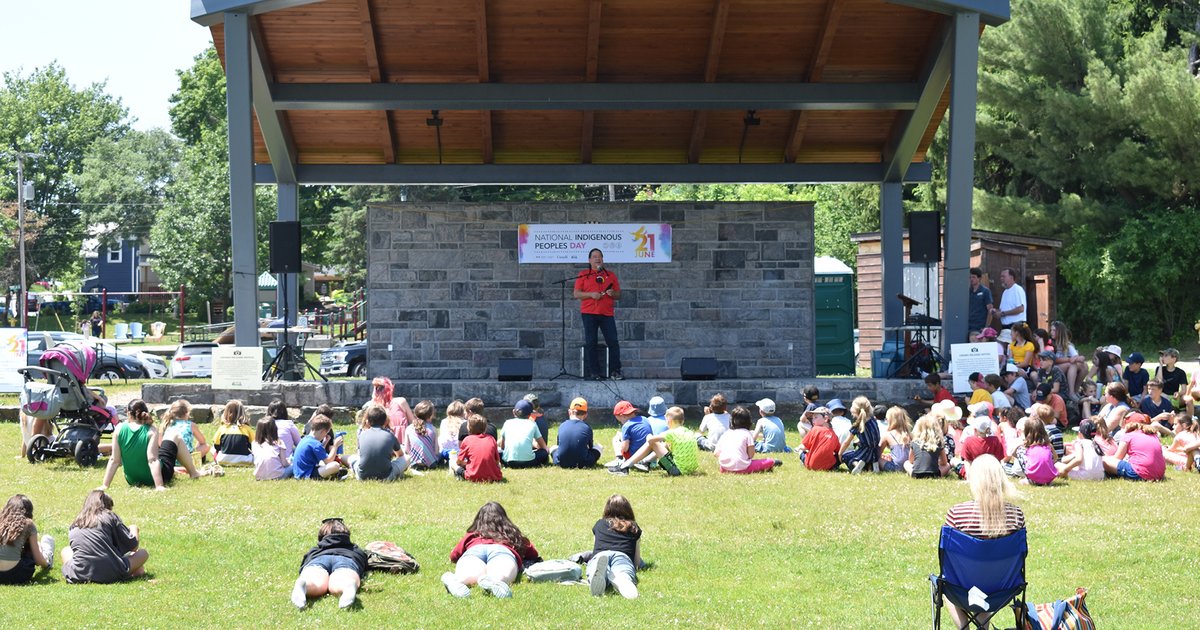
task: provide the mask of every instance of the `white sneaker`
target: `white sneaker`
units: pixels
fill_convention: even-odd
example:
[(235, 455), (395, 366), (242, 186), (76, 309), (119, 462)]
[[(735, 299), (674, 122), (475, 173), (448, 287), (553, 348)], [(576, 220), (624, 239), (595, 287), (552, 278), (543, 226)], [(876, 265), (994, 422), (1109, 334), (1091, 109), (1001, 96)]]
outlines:
[(356, 591), (348, 590), (342, 593), (339, 597), (339, 608), (344, 609), (350, 607), (356, 601)]
[(502, 580), (485, 576), (478, 579), (479, 586), (497, 598), (512, 598), (512, 591), (508, 584)]
[(611, 582), (617, 591), (626, 599), (637, 599), (639, 594), (637, 587), (631, 580), (624, 576), (618, 576), (614, 575)]
[(851, 474), (855, 475), (860, 474), (865, 467), (865, 460), (859, 460), (855, 462)]
[(55, 539), (49, 535), (43, 535), (39, 543), (39, 546), (45, 559), (47, 560), (48, 564), (47, 568), (52, 568), (54, 563), (55, 555)]
[(624, 459), (619, 457), (604, 464), (605, 467), (617, 467), (624, 463)]
[(470, 594), (470, 589), (457, 578), (454, 573), (446, 572), (441, 575), (441, 580), (447, 591), (453, 596), (459, 598), (467, 598)]
[(307, 603), (306, 584), (305, 580), (302, 578), (298, 578), (295, 583), (291, 596), (291, 601), (298, 609), (304, 609)]

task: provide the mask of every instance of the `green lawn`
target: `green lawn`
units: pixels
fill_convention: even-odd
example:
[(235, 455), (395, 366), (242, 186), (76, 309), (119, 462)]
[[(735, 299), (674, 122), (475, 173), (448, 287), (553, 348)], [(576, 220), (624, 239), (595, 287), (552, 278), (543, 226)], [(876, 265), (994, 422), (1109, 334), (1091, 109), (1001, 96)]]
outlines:
[[(229, 470), (225, 478), (177, 481), (167, 493), (129, 488), (119, 476), (110, 491), (125, 522), (142, 526), (144, 547), (150, 551), (149, 577), (122, 585), (67, 586), (57, 569), (28, 588), (1, 587), (0, 627), (266, 627), (332, 625), (430, 627), (717, 627), (916, 628), (929, 625), (928, 574), (936, 569), (936, 537), (947, 506), (970, 497), (967, 485), (954, 481), (915, 481), (900, 475), (809, 473), (790, 456), (781, 471), (749, 477), (718, 474), (713, 460), (704, 457), (702, 474), (673, 480), (657, 473), (615, 477), (602, 471), (506, 470), (507, 484), (481, 485), (457, 482), (441, 471), (395, 483), (254, 482), (250, 470)], [(1142, 484), (1113, 481), (1022, 489), (1032, 548), (1028, 570), (1031, 602), (1051, 601), (1088, 586), (1090, 607), (1101, 628), (1173, 628), (1193, 626), (1200, 603), (1193, 581), (1199, 564), (1190, 550), (1198, 518), (1198, 476), (1169, 471), (1166, 483)], [(643, 554), (655, 567), (641, 574), (641, 599), (590, 598), (586, 587), (518, 583), (512, 601), (498, 601), (476, 592), (464, 602), (446, 594), (437, 577), (451, 567), (447, 555), (484, 501), (499, 500), (546, 558), (561, 558), (592, 546), (590, 530), (609, 494), (628, 495), (644, 528)], [(286, 599), (302, 555), (312, 543), (321, 518), (343, 516), (360, 544), (376, 539), (392, 539), (415, 555), (423, 569), (413, 576), (371, 575), (365, 582), (358, 609), (343, 613), (329, 597), (300, 613)], [(18, 427), (0, 424), (0, 499), (21, 491), (34, 499), (37, 525), (62, 543), (86, 492), (100, 483), (102, 469), (81, 470), (66, 459), (35, 466), (13, 459)], [(610, 441), (612, 429), (597, 431), (601, 444)]]

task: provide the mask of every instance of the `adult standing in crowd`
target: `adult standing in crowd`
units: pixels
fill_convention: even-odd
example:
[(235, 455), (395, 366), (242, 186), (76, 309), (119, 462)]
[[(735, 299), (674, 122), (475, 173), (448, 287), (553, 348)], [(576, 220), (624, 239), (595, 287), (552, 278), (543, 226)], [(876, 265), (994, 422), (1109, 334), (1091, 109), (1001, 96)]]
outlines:
[(981, 330), (987, 326), (990, 311), (993, 306), (993, 297), (990, 289), (981, 283), (983, 272), (979, 267), (972, 267), (969, 272), (970, 289), (968, 315), (968, 329), (973, 332)]
[(993, 309), (994, 316), (999, 317), (1002, 330), (1011, 328), (1014, 324), (1027, 321), (1027, 303), (1025, 290), (1022, 286), (1016, 283), (1016, 272), (1011, 268), (1004, 268), (1001, 272), (1000, 277), (1001, 283), (1004, 288), (998, 309)]
[(603, 251), (594, 247), (588, 254), (589, 268), (578, 273), (574, 286), (573, 297), (580, 300), (585, 350), (585, 378), (604, 379), (605, 375), (599, 362), (597, 330), (603, 335), (609, 354), (608, 376), (615, 380), (622, 380), (619, 342), (614, 315), (614, 305), (621, 295), (620, 285), (616, 274), (604, 267)]

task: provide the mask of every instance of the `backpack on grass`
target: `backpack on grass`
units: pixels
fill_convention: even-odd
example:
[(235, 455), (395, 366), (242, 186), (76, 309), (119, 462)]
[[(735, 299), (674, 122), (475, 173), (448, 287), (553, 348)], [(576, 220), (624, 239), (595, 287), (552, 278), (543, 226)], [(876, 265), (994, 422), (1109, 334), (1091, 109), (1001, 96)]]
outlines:
[(395, 543), (388, 541), (374, 541), (367, 544), (365, 548), (368, 556), (368, 568), (372, 570), (380, 570), (392, 573), (409, 574), (419, 572), (419, 564), (413, 557)]

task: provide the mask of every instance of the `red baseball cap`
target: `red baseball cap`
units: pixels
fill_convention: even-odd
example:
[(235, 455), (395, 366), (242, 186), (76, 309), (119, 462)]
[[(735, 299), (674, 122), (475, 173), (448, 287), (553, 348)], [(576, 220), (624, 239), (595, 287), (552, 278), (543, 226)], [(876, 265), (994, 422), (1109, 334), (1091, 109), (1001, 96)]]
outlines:
[(613, 415), (621, 415), (634, 414), (637, 410), (630, 402), (622, 400), (616, 404), (616, 405), (613, 409)]

